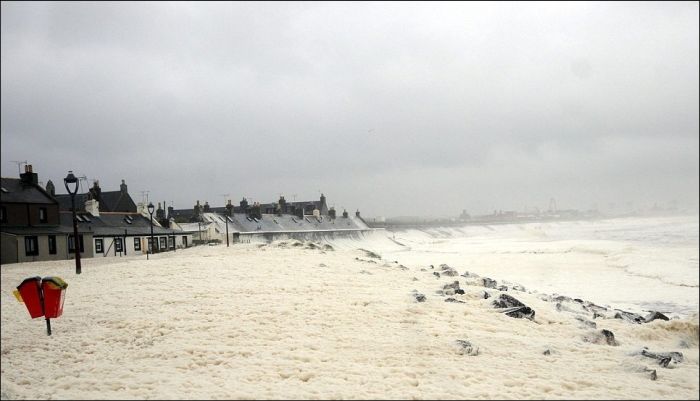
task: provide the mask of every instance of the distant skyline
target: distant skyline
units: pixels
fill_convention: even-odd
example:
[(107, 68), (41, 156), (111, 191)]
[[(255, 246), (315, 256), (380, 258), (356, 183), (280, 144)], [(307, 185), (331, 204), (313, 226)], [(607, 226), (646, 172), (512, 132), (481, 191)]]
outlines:
[(88, 178), (84, 191), (97, 179), (104, 190), (117, 190), (123, 178), (137, 203), (146, 189), (152, 202), (172, 202), (176, 209), (190, 208), (198, 201), (221, 207), (227, 193), (235, 204), (244, 196), (251, 201), (315, 200), (324, 192), (330, 205), (366, 216), (451, 216), (548, 207), (551, 197), (561, 209), (648, 207), (676, 202), (679, 207), (697, 209), (700, 175), (698, 2), (466, 3), (319, 3), (173, 2), (103, 3), (1, 2), (1, 67), (0, 170), (3, 177), (18, 177), (17, 161), (28, 161), (44, 184), (52, 179), (59, 193), (65, 193), (62, 181), (69, 169)]

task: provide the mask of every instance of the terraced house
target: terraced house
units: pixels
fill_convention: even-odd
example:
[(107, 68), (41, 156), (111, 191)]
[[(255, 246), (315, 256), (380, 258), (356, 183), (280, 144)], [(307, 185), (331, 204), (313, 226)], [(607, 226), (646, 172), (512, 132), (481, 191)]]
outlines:
[[(21, 174), (19, 179), (13, 178), (1, 178), (0, 209), (0, 224), (1, 252), (0, 263), (4, 264), (11, 263), (44, 260), (70, 259), (74, 257), (75, 247), (72, 225), (61, 225), (59, 202), (38, 184), (38, 175), (32, 171), (32, 165), (25, 165), (25, 173)], [(79, 227), (79, 249), (82, 257), (89, 257), (93, 251), (91, 247), (91, 233), (83, 227)]]

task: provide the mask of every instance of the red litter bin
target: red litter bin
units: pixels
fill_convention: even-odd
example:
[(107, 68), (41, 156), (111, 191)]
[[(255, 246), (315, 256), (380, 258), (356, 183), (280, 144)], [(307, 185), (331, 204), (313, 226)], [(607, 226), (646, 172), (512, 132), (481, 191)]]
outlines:
[(33, 318), (44, 316), (44, 309), (42, 303), (42, 298), (41, 277), (31, 277), (25, 279), (17, 288), (25, 305), (32, 319)]
[(44, 313), (46, 318), (57, 318), (61, 316), (63, 312), (63, 306), (65, 298), (65, 291), (67, 287), (67, 283), (58, 277), (44, 277), (41, 286), (42, 284), (44, 307)]

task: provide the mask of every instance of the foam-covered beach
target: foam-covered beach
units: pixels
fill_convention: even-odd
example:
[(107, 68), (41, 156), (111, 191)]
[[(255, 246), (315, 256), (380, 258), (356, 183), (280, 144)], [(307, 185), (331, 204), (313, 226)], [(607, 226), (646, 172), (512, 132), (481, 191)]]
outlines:
[[(590, 297), (577, 301), (553, 297), (545, 275), (539, 279), (539, 288), (513, 274), (513, 264), (525, 266), (547, 245), (596, 249), (599, 245), (560, 224), (568, 239), (553, 236), (551, 227), (546, 242), (506, 241), (501, 237), (464, 234), (464, 238), (498, 252), (493, 257), (479, 252), (467, 263), (455, 251), (421, 242), (415, 233), (376, 233), (369, 239), (333, 239), (320, 243), (287, 240), (270, 243), (203, 246), (142, 258), (83, 259), (82, 275), (75, 275), (73, 260), (2, 265), (2, 399), (288, 399), (292, 398), (419, 399), (698, 399), (698, 314), (691, 295), (683, 295), (680, 312), (641, 324), (614, 317), (616, 305)], [(16, 301), (11, 292), (26, 276), (61, 276), (68, 284), (63, 316), (52, 321), (53, 336), (47, 336), (43, 319), (31, 320), (24, 306)], [(503, 293), (515, 298), (535, 312), (531, 318), (513, 318), (493, 304)], [(578, 306), (594, 304), (607, 308), (595, 317)], [(575, 269), (596, 269), (597, 259), (583, 260)], [(499, 259), (511, 265), (500, 274), (494, 264)], [(655, 254), (669, 269), (675, 259)], [(486, 277), (499, 281), (496, 289), (483, 284)], [(671, 353), (681, 353), (683, 358), (653, 358)], [(421, 261), (427, 256), (449, 267)], [(607, 236), (604, 243), (618, 249)], [(534, 230), (530, 225), (512, 230)]]

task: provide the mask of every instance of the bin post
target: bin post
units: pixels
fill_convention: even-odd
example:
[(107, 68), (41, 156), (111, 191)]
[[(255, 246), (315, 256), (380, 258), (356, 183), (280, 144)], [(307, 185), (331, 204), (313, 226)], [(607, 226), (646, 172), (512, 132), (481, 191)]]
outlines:
[(48, 318), (44, 319), (46, 320), (47, 331), (47, 335), (51, 336), (51, 330), (50, 319)]

